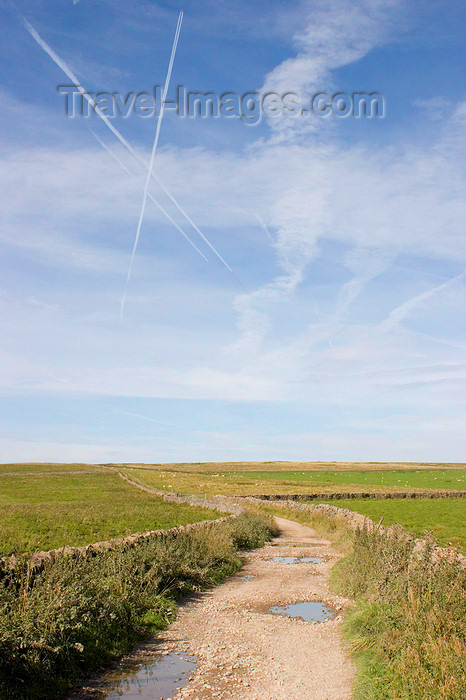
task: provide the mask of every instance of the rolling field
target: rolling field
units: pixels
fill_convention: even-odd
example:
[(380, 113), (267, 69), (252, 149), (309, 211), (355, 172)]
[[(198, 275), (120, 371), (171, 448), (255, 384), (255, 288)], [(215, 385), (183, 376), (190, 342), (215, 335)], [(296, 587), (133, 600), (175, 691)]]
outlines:
[[(161, 490), (210, 496), (216, 494), (232, 495), (309, 493), (374, 492), (388, 492), (392, 493), (418, 490), (466, 490), (466, 469), (460, 465), (388, 465), (357, 464), (353, 470), (348, 469), (348, 463), (339, 468), (332, 463), (327, 470), (322, 470), (322, 463), (317, 470), (315, 464), (268, 463), (263, 465), (266, 469), (257, 469), (257, 463), (246, 464), (184, 465), (147, 465), (143, 468), (124, 468), (125, 473), (140, 482)], [(415, 535), (420, 536), (430, 530), (440, 544), (458, 546), (466, 553), (466, 498), (430, 499), (390, 499), (370, 500), (364, 499), (332, 500), (328, 502), (343, 508), (351, 508), (378, 521), (382, 516), (387, 527), (396, 522)]]
[(126, 468), (135, 468), (159, 471), (207, 473), (215, 473), (271, 471), (276, 472), (304, 471), (308, 472), (331, 471), (343, 472), (348, 471), (394, 471), (434, 469), (465, 469), (465, 463), (435, 463), (389, 462), (297, 462), (280, 461), (260, 462), (252, 461), (250, 462), (200, 462), (178, 463), (128, 463), (100, 465), (109, 467)]
[(238, 465), (160, 465), (127, 467), (123, 470), (128, 476), (154, 488), (186, 494), (209, 495), (219, 494), (230, 495), (280, 494), (301, 493), (327, 493), (368, 491), (372, 492), (424, 490), (466, 490), (466, 469), (442, 466), (436, 468), (413, 465), (404, 468), (372, 469), (373, 465), (352, 470), (344, 469), (336, 470), (334, 464), (327, 470), (311, 468), (305, 469), (306, 465), (294, 465), (295, 470), (281, 466), (275, 469), (257, 470), (257, 462), (254, 470), (246, 469), (244, 464)]
[[(16, 551), (29, 551), (69, 545), (80, 545), (149, 529), (169, 527), (215, 516), (210, 510), (165, 503), (159, 498), (143, 492), (122, 481), (109, 466), (78, 464), (0, 464), (0, 556)], [(466, 468), (452, 464), (402, 464), (346, 463), (340, 464), (272, 462), (264, 463), (240, 463), (123, 465), (119, 468), (132, 479), (160, 491), (209, 496), (217, 494), (236, 495), (315, 493), (402, 492), (416, 490), (466, 490)], [(396, 522), (418, 536), (429, 529), (443, 545), (450, 542), (466, 546), (465, 499), (449, 499), (421, 501), (390, 500), (372, 501), (351, 499), (338, 501), (337, 506), (352, 508), (377, 520), (383, 516), (386, 525)]]
[(140, 491), (121, 480), (115, 473), (97, 470), (93, 473), (62, 473), (64, 465), (52, 475), (24, 475), (4, 474), (0, 476), (0, 557), (16, 552), (29, 552), (59, 547), (65, 544), (78, 546), (146, 530), (171, 527), (197, 521), (218, 517), (217, 513), (211, 510), (164, 502), (162, 499)]
[(108, 471), (108, 469), (99, 465), (91, 465), (83, 463), (69, 463), (65, 464), (55, 463), (7, 463), (3, 464), (0, 464), (0, 475), (11, 473), (43, 473), (76, 472), (89, 471), (94, 472), (99, 471), (101, 472)]
[(288, 471), (279, 473), (271, 471), (243, 472), (236, 472), (219, 475), (230, 481), (239, 483), (243, 479), (252, 479), (256, 482), (275, 481), (288, 484), (293, 483), (300, 485), (352, 485), (414, 488), (427, 489), (466, 489), (466, 470), (453, 469), (443, 470), (417, 470), (363, 471)]

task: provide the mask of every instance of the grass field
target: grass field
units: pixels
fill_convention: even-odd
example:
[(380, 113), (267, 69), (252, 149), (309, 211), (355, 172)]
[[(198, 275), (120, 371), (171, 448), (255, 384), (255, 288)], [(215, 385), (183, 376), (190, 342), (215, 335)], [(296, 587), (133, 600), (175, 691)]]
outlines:
[(273, 480), (282, 483), (288, 483), (320, 485), (335, 484), (373, 486), (401, 487), (427, 489), (466, 489), (466, 469), (422, 470), (362, 471), (286, 471), (278, 473), (273, 471), (239, 472), (220, 474), (221, 477), (234, 481), (244, 479), (250, 479), (261, 482)]
[(91, 465), (83, 463), (68, 463), (64, 464), (60, 463), (7, 463), (3, 464), (0, 464), (0, 475), (11, 473), (34, 473), (67, 472), (89, 471), (93, 472), (98, 471), (103, 472), (108, 470), (108, 469), (99, 465)]
[(466, 554), (466, 499), (440, 499), (398, 500), (394, 499), (380, 500), (352, 499), (327, 502), (342, 508), (346, 508), (366, 515), (377, 522), (383, 517), (383, 525), (388, 526), (397, 523), (416, 536), (421, 538), (428, 530), (440, 544), (457, 546)]
[[(0, 465), (0, 554), (56, 547), (66, 544), (80, 545), (138, 531), (172, 526), (215, 516), (210, 511), (165, 503), (126, 484), (108, 467), (82, 464), (12, 464)], [(222, 463), (131, 465), (122, 466), (121, 470), (133, 479), (156, 489), (184, 494), (208, 495), (221, 494), (225, 495), (360, 492), (405, 491), (415, 489), (466, 489), (466, 468), (453, 464), (307, 463), (274, 462), (252, 463)], [(387, 524), (398, 522), (417, 535), (429, 528), (443, 545), (450, 541), (465, 544), (465, 501), (451, 499), (439, 501), (339, 501), (338, 505), (352, 508), (377, 519), (384, 516)]]
[[(189, 465), (189, 471), (183, 471), (180, 464), (169, 470), (172, 465), (162, 465), (143, 468), (128, 468), (123, 471), (140, 482), (162, 490), (208, 495), (219, 494), (236, 495), (286, 493), (330, 493), (354, 491), (392, 492), (419, 489), (425, 490), (434, 489), (451, 490), (466, 489), (466, 470), (455, 468), (421, 468), (417, 465), (408, 469), (371, 469), (341, 470), (327, 470), (285, 470), (282, 465), (277, 470), (233, 471), (233, 465), (229, 465), (229, 470), (212, 471), (212, 466), (200, 465)], [(443, 545), (453, 544), (466, 552), (466, 499), (446, 499), (411, 500), (397, 499), (377, 500), (355, 499), (328, 501), (336, 505), (358, 511), (378, 521), (382, 516), (387, 526), (397, 522), (416, 536), (421, 536), (428, 530)], [(204, 471), (193, 471), (197, 468)]]
[(335, 470), (332, 463), (332, 470), (286, 470), (282, 468), (274, 470), (246, 470), (234, 471), (231, 465), (215, 465), (219, 471), (205, 465), (183, 465), (184, 469), (179, 465), (167, 465), (125, 468), (124, 472), (129, 476), (157, 489), (185, 493), (213, 495), (218, 494), (241, 495), (286, 493), (323, 493), (373, 491), (403, 491), (415, 489), (452, 489), (459, 490), (466, 489), (466, 469), (446, 468), (376, 469)]
[(79, 474), (75, 473), (47, 475), (1, 475), (0, 482), (0, 555), (7, 555), (16, 551), (27, 552), (69, 545), (78, 546), (151, 529), (166, 528), (206, 519), (218, 518), (218, 513), (211, 510), (169, 503), (141, 491), (124, 482), (114, 473), (95, 470), (95, 473)]
[(277, 472), (304, 471), (308, 472), (317, 471), (371, 471), (393, 471), (435, 469), (465, 469), (465, 463), (421, 463), (399, 462), (292, 462), (284, 461), (252, 462), (215, 462), (183, 463), (155, 463), (151, 464), (133, 463), (118, 464), (105, 466), (115, 466), (119, 468), (135, 468), (159, 471), (176, 472), (214, 473), (272, 471)]

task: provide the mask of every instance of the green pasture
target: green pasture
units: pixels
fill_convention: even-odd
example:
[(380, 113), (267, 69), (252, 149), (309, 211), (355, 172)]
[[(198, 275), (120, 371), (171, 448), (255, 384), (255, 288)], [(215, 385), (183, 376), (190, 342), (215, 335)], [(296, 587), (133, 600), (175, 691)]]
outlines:
[(139, 490), (123, 481), (115, 473), (98, 471), (93, 473), (79, 474), (75, 473), (47, 475), (1, 475), (0, 480), (0, 555), (7, 555), (13, 552), (28, 552), (53, 548), (65, 545), (79, 546), (111, 538), (154, 529), (172, 527), (219, 516), (211, 510), (164, 502), (162, 499)]
[(275, 472), (267, 471), (245, 472), (236, 472), (219, 475), (232, 483), (239, 482), (245, 479), (251, 479), (257, 482), (270, 481), (276, 481), (286, 483), (292, 482), (298, 484), (326, 484), (398, 487), (428, 489), (451, 489), (466, 490), (466, 469), (451, 469), (419, 470), (412, 470), (368, 471), (299, 471)]
[(15, 473), (44, 473), (57, 472), (98, 471), (108, 471), (99, 465), (94, 465), (82, 463), (4, 463), (0, 465), (0, 477), (2, 474)]
[(450, 545), (457, 546), (466, 553), (466, 499), (458, 498), (440, 499), (392, 499), (378, 500), (366, 499), (328, 500), (329, 504), (355, 511), (367, 516), (376, 522), (383, 518), (382, 525), (387, 526), (397, 523), (417, 537), (423, 537), (428, 531), (442, 545), (446, 546)]
[(194, 470), (195, 464), (190, 469), (182, 470), (179, 465), (172, 468), (168, 465), (124, 468), (124, 473), (153, 488), (185, 494), (210, 495), (216, 494), (233, 495), (308, 493), (335, 493), (344, 491), (357, 492), (405, 491), (415, 489), (466, 490), (466, 469), (456, 469), (446, 468), (440, 469), (352, 470), (333, 470), (253, 471), (220, 471), (207, 470), (199, 465), (200, 472)]

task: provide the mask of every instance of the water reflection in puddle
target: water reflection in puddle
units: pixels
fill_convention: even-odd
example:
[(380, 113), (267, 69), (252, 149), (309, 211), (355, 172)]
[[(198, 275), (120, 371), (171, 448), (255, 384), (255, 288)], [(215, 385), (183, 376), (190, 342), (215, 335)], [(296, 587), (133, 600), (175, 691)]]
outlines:
[(319, 557), (305, 557), (283, 556), (274, 556), (276, 557), (271, 557), (271, 561), (288, 564), (305, 563), (313, 563), (317, 564), (323, 562), (323, 559)]
[(118, 678), (111, 673), (104, 682), (104, 690), (107, 694), (107, 700), (115, 700), (121, 697), (143, 700), (165, 700), (172, 697), (178, 689), (187, 684), (188, 680), (196, 665), (194, 657), (187, 654), (181, 655), (174, 653), (169, 653), (141, 666), (137, 665), (132, 669), (125, 669), (118, 672)]
[(254, 574), (248, 574), (241, 576), (241, 580), (247, 581), (252, 579), (256, 577), (255, 576)]
[(270, 609), (271, 612), (276, 614), (299, 618), (307, 622), (320, 622), (334, 617), (335, 612), (321, 601), (316, 602), (305, 602), (288, 605), (284, 607), (276, 606), (272, 606)]

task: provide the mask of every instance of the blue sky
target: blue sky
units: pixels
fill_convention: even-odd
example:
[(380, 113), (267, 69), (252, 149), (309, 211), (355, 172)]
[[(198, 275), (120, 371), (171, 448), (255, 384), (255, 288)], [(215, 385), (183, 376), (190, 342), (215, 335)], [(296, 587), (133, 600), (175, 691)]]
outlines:
[[(0, 362), (1, 400), (0, 461), (63, 461), (342, 460), (464, 461), (464, 301), (464, 83), (462, 79), (464, 6), (461, 2), (377, 0), (230, 2), (198, 0), (181, 4), (143, 0), (39, 0), (33, 3), (1, 1), (0, 167), (1, 171), (0, 284), (1, 343)], [(384, 118), (264, 116), (254, 127), (237, 118), (183, 118), (165, 111), (153, 168), (163, 187), (152, 179), (148, 191), (198, 248), (194, 248), (151, 200), (147, 201), (122, 313), (121, 309), (157, 119), (119, 116), (110, 120), (137, 155), (137, 161), (98, 116), (67, 118), (57, 87), (71, 82), (43, 48), (47, 44), (90, 92), (144, 92), (164, 83), (179, 11), (184, 13), (168, 96), (173, 99), (178, 84), (193, 92), (295, 92), (304, 102), (317, 93), (378, 92), (385, 98)], [(45, 43), (41, 48), (25, 21)]]

